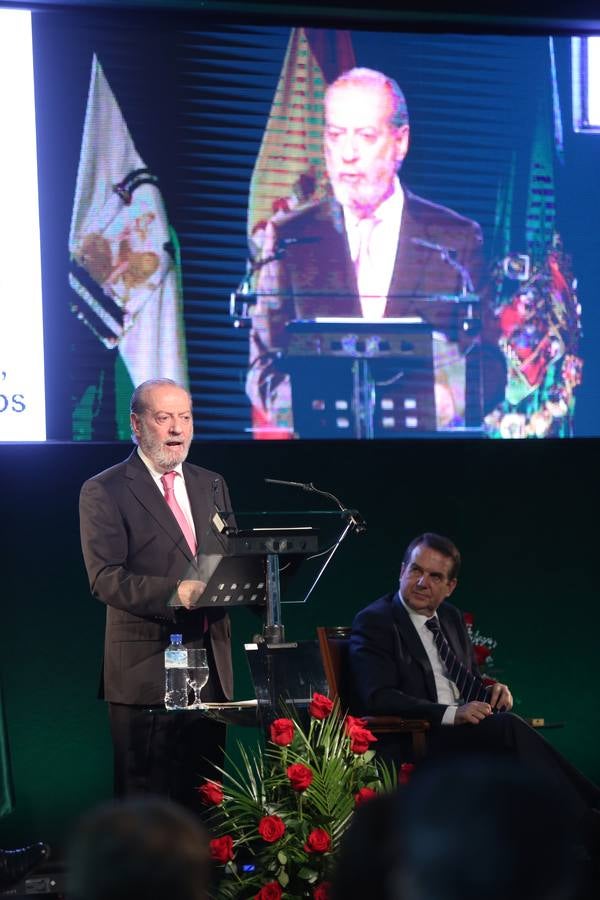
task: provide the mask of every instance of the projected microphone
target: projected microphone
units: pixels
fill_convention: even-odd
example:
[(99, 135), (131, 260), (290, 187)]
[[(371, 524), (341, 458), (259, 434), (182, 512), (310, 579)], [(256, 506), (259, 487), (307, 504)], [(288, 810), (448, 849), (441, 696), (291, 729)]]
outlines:
[(285, 248), (289, 246), (305, 244), (312, 244), (321, 242), (322, 237), (318, 236), (306, 236), (302, 237), (293, 237), (279, 238), (276, 245), (279, 247)]
[(413, 244), (437, 251), (445, 261), (457, 271), (461, 277), (462, 289), (462, 294), (472, 293), (474, 290), (473, 283), (469, 271), (456, 258), (456, 249), (415, 237), (410, 240)]
[(412, 239), (412, 243), (431, 249), (435, 250), (439, 252), (444, 255), (456, 253), (456, 250), (433, 242), (427, 241), (421, 238), (413, 237)]

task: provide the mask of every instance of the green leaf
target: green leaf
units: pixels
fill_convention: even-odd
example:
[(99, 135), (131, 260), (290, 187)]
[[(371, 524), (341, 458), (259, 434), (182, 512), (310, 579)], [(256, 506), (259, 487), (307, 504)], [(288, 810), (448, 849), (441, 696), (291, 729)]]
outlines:
[(307, 867), (301, 867), (297, 873), (299, 878), (311, 882), (315, 880), (318, 876), (317, 872)]
[(278, 875), (278, 880), (281, 886), (284, 888), (288, 885), (290, 880), (288, 875), (283, 868)]
[(277, 858), (279, 862), (283, 865), (286, 865), (288, 858), (286, 854), (282, 851), (277, 852)]

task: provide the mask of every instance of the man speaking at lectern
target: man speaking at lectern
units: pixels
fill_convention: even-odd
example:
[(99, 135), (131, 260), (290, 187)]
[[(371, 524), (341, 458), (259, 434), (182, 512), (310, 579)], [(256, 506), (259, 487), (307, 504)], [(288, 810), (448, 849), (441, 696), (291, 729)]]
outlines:
[(189, 392), (169, 379), (158, 379), (138, 385), (131, 398), (131, 428), (136, 447), (127, 460), (85, 481), (80, 494), (80, 519), (82, 550), (93, 595), (107, 606), (102, 696), (108, 703), (114, 754), (115, 795), (122, 796), (140, 793), (163, 794), (193, 810), (201, 807), (196, 789), (204, 776), (215, 778), (210, 762), (222, 765), (225, 727), (194, 712), (164, 713), (164, 654), (171, 633), (182, 633), (184, 646), (206, 648), (210, 674), (202, 695), (203, 700), (218, 701), (231, 698), (233, 689), (229, 618), (223, 607), (207, 610), (196, 605), (205, 586), (197, 577), (195, 566), (197, 553), (222, 553), (210, 525), (216, 507), (230, 510), (229, 494), (221, 475), (185, 462), (193, 436), (192, 404)]
[[(289, 320), (331, 316), (375, 319), (417, 316), (423, 307), (408, 298), (477, 292), (481, 286), (483, 267), (482, 236), (479, 224), (449, 209), (417, 197), (399, 182), (398, 174), (409, 148), (409, 123), (405, 97), (394, 79), (372, 69), (356, 68), (341, 75), (326, 91), (324, 152), (332, 195), (321, 202), (303, 205), (287, 215), (273, 217), (267, 228), (263, 259), (273, 254), (278, 258), (259, 269), (256, 304), (253, 309), (250, 360), (247, 388), (252, 403), (274, 419), (289, 400), (289, 381), (273, 365), (274, 351), (285, 350), (285, 325)], [(433, 352), (437, 427), (465, 423), (465, 359), (457, 343), (434, 331)]]

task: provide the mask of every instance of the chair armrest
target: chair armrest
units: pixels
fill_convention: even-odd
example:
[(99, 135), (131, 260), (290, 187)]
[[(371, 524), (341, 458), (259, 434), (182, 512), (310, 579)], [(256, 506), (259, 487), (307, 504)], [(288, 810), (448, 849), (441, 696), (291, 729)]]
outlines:
[(396, 716), (367, 716), (363, 717), (367, 727), (375, 734), (409, 733), (422, 732), (429, 730), (430, 724), (427, 720), (413, 719), (406, 719)]

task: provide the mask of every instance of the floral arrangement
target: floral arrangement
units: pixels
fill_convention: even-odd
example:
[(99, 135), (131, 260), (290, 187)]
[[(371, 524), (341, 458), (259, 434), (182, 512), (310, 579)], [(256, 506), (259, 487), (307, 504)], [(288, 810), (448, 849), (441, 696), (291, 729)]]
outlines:
[[(292, 715), (271, 722), (267, 746), (252, 757), (240, 746), (242, 765), (220, 770), (224, 782), (208, 781), (199, 788), (201, 799), (213, 811), (208, 823), (216, 836), (209, 842), (217, 873), (215, 896), (219, 898), (257, 898), (261, 900), (310, 897), (314, 900), (327, 900), (337, 853), (343, 836), (357, 807), (381, 792), (393, 789), (397, 783), (396, 773), (376, 759), (371, 745), (377, 740), (361, 719), (342, 715), (339, 706), (321, 694), (314, 694), (309, 709), (310, 717), (308, 729), (304, 730)], [(404, 765), (400, 780), (407, 780), (412, 766)]]
[(476, 664), (484, 676), (490, 676), (494, 665), (494, 660), (492, 654), (497, 645), (497, 641), (491, 637), (485, 636), (477, 629), (474, 626), (474, 619), (473, 614), (466, 611), (463, 615), (468, 634), (472, 643), (475, 655)]
[(581, 310), (576, 294), (576, 282), (570, 272), (570, 261), (562, 249), (559, 237), (555, 233), (551, 245), (538, 260), (526, 254), (507, 257), (496, 266), (496, 311), (500, 328), (499, 346), (505, 357), (507, 368), (507, 380), (504, 400), (484, 418), (484, 427), (489, 436), (505, 438), (544, 437), (562, 437), (571, 435), (575, 404), (575, 391), (582, 380), (583, 361), (578, 353), (581, 334)]

